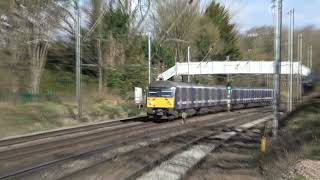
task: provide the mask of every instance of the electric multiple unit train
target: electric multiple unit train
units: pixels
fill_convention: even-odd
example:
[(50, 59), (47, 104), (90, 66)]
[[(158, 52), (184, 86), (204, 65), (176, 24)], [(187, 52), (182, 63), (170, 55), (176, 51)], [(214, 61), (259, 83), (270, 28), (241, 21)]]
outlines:
[(273, 98), (273, 90), (264, 88), (240, 88), (236, 87), (231, 90), (228, 99), (228, 91), (225, 86), (209, 86), (199, 85), (187, 83), (181, 83), (169, 81), (155, 81), (149, 85), (147, 97), (147, 113), (149, 118), (156, 119), (172, 119), (183, 116), (188, 110), (198, 111), (204, 108), (223, 107), (227, 107), (228, 101), (233, 106), (238, 105), (242, 105), (246, 106), (253, 103), (258, 104), (265, 105), (271, 103)]

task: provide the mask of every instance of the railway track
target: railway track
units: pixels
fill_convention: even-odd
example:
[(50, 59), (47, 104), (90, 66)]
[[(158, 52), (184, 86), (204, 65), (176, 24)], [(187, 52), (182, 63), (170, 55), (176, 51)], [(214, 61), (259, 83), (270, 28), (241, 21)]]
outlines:
[[(180, 126), (180, 122), (174, 122), (158, 124), (152, 123), (147, 125), (151, 128), (149, 130), (144, 127), (144, 130), (134, 136), (130, 132), (126, 131), (127, 135), (118, 138), (110, 137), (114, 140), (107, 143), (95, 144), (96, 145), (94, 149), (86, 149), (83, 151), (79, 151), (75, 153), (63, 156), (59, 158), (50, 159), (49, 161), (34, 163), (26, 167), (16, 166), (12, 166), (13, 168), (7, 170), (5, 174), (1, 174), (1, 178), (18, 178), (29, 179), (26, 177), (31, 177), (31, 179), (42, 177), (45, 173), (45, 179), (61, 178), (77, 172), (82, 169), (90, 168), (91, 167), (102, 162), (109, 162), (115, 157), (119, 157), (119, 152), (127, 153), (158, 141), (162, 141), (171, 137), (174, 137), (180, 134), (186, 133), (190, 131), (208, 126), (216, 126), (220, 123), (222, 124), (227, 122), (220, 119), (234, 121), (240, 117), (238, 112), (224, 116), (223, 113), (215, 115), (209, 115), (201, 117), (196, 117), (189, 119), (187, 124)], [(256, 116), (264, 111), (269, 114), (269, 110), (265, 108), (260, 108), (258, 109), (253, 109), (241, 111), (241, 116), (245, 117)], [(69, 168), (65, 174), (60, 171), (66, 171), (65, 168), (74, 166), (80, 160), (88, 163), (77, 168)], [(70, 147), (70, 150), (74, 149), (78, 146), (75, 143), (75, 146)], [(123, 146), (125, 148), (119, 151)], [(6, 157), (10, 159), (12, 157), (8, 156)], [(142, 126), (145, 124), (141, 124), (138, 126)], [(84, 141), (76, 143), (84, 143)], [(92, 136), (91, 140), (95, 139)], [(131, 131), (135, 131), (133, 128)], [(97, 141), (99, 141), (98, 137)], [(1, 152), (0, 155), (2, 157)]]
[(243, 123), (232, 126), (236, 129), (225, 132), (221, 131), (223, 132), (209, 134), (192, 143), (193, 145), (189, 148), (183, 151), (175, 153), (172, 157), (165, 161), (160, 161), (153, 169), (143, 170), (138, 174), (140, 175), (127, 178), (125, 179), (136, 179), (140, 180), (157, 179), (165, 179), (178, 180), (186, 177), (189, 172), (200, 162), (205, 159), (205, 157), (218, 148), (226, 143), (227, 141), (241, 133), (262, 123), (269, 121), (272, 117), (272, 115), (262, 117), (255, 118), (255, 120)]
[(239, 135), (229, 140), (221, 146), (215, 150), (211, 152), (208, 156), (195, 167), (190, 170), (187, 174), (184, 179), (189, 180), (197, 179), (201, 180), (214, 178), (215, 179), (264, 179), (262, 174), (261, 163), (261, 159), (259, 162), (259, 149), (260, 145), (261, 131), (257, 129), (252, 129), (245, 132), (240, 133)]
[(0, 147), (11, 146), (28, 142), (28, 143), (34, 141), (43, 139), (67, 135), (70, 134), (83, 132), (90, 131), (97, 129), (102, 128), (119, 125), (124, 123), (125, 122), (143, 121), (148, 119), (146, 116), (136, 116), (138, 117), (134, 117), (116, 120), (100, 122), (98, 123), (87, 124), (71, 127), (63, 128), (55, 130), (48, 131), (35, 133), (26, 135), (12, 137), (0, 139)]
[[(151, 162), (140, 169), (131, 174), (125, 178), (126, 180), (135, 179), (152, 179), (151, 177), (147, 175), (148, 173), (164, 164), (175, 164), (178, 166), (182, 165), (178, 162), (174, 162), (174, 157), (179, 155), (179, 154), (183, 153), (189, 149), (194, 148), (193, 146), (197, 146), (203, 144), (214, 144), (213, 148), (211, 150), (221, 145), (228, 139), (228, 135), (232, 134), (230, 135), (235, 135), (234, 130), (235, 132), (234, 128), (241, 125), (249, 122), (254, 120), (258, 118), (264, 118), (268, 119), (269, 117), (266, 118), (267, 112), (266, 114), (262, 114), (258, 115), (254, 118), (250, 118), (236, 122), (232, 122), (226, 123), (226, 125), (222, 128), (214, 128), (212, 129), (202, 136), (196, 139), (189, 141), (188, 141), (180, 147), (173, 150), (173, 151), (157, 160)], [(188, 158), (186, 158), (186, 162), (188, 162)], [(165, 175), (162, 179), (166, 179)], [(223, 133), (227, 134), (227, 136), (223, 134)], [(178, 161), (181, 161), (180, 157)], [(189, 165), (192, 165), (191, 161)], [(145, 177), (143, 176), (146, 175)], [(158, 176), (161, 177), (163, 176)]]
[(101, 162), (95, 165), (69, 175), (61, 179), (77, 179), (81, 178), (86, 179), (103, 179), (107, 177), (111, 179), (135, 179), (147, 171), (158, 165), (162, 162), (187, 149), (192, 146), (201, 142), (210, 140), (209, 137), (217, 135), (222, 132), (227, 131), (231, 131), (233, 127), (243, 123), (251, 121), (257, 118), (263, 118), (270, 113), (262, 113), (258, 114), (254, 114), (254, 117), (246, 116), (239, 116), (240, 119), (234, 120), (226, 121), (219, 123), (213, 124), (196, 129), (184, 134), (176, 136), (152, 145), (125, 154), (117, 157), (115, 160)]

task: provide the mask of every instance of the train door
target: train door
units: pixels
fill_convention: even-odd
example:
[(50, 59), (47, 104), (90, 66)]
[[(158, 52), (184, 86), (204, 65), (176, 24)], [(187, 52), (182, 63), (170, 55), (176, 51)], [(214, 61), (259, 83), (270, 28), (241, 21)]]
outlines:
[(175, 98), (175, 108), (177, 109), (181, 109), (182, 102), (181, 95), (181, 87), (176, 87)]
[(191, 106), (191, 88), (189, 87), (186, 88), (187, 94), (187, 106), (185, 107), (190, 108)]
[(217, 90), (216, 88), (217, 97), (216, 95), (217, 104), (220, 105), (222, 104), (221, 99), (222, 99), (221, 95), (222, 96), (221, 90), (218, 88)]
[(214, 88), (213, 93), (213, 99), (214, 105), (217, 105), (219, 103), (218, 98), (218, 89), (216, 88)]
[(247, 104), (249, 97), (249, 93), (247, 88), (245, 91), (245, 98), (244, 100)]
[(211, 90), (212, 96), (211, 98), (212, 106), (216, 105), (216, 88), (212, 88)]
[(201, 89), (197, 87), (196, 89), (195, 87), (196, 95), (196, 102), (195, 100), (196, 104), (195, 102), (195, 107), (200, 107), (201, 103), (200, 105), (201, 101)]
[(203, 96), (204, 94), (203, 103), (204, 108), (205, 107), (209, 106), (209, 89), (210, 88), (207, 87), (203, 88)]
[[(237, 104), (238, 102), (238, 98), (240, 90), (239, 92), (239, 90), (235, 90), (234, 95), (234, 100), (233, 104)], [(232, 91), (232, 93), (233, 93), (233, 92)]]
[(219, 94), (219, 90), (217, 87), (215, 90), (215, 103), (217, 106), (220, 102), (219, 96), (220, 98)]
[[(228, 91), (226, 89), (222, 89), (223, 93), (224, 104), (227, 104), (228, 98), (227, 99), (228, 95)], [(231, 95), (232, 95), (232, 94), (231, 93)]]
[(252, 98), (252, 102), (255, 103), (256, 95), (255, 91), (253, 90), (251, 90)]
[(186, 109), (188, 105), (188, 104), (187, 100), (188, 101), (187, 88), (186, 87), (182, 87), (181, 89), (182, 93), (181, 98), (182, 96), (182, 104), (181, 109)]
[(241, 91), (240, 96), (240, 103), (242, 104), (243, 103), (243, 99), (245, 94), (243, 93), (245, 93), (243, 89), (239, 90)]
[(213, 88), (208, 88), (208, 106), (212, 106), (212, 98), (213, 100), (212, 96), (213, 97), (212, 91), (213, 93)]

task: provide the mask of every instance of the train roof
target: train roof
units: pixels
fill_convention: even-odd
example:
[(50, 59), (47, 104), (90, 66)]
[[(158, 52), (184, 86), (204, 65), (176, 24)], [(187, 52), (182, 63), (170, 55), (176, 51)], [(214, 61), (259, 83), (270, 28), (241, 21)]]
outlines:
[(166, 81), (158, 80), (160, 81), (155, 81), (150, 84), (149, 87), (170, 87), (185, 86), (191, 86), (195, 84), (188, 83), (178, 82), (170, 81)]
[[(169, 81), (164, 81), (158, 80), (160, 81), (155, 81), (150, 84), (149, 87), (160, 87), (164, 88), (165, 87), (169, 88), (174, 87), (209, 87), (222, 88), (226, 88), (226, 86), (220, 85), (205, 85), (190, 83), (179, 82)], [(272, 90), (269, 88), (265, 88), (247, 87), (239, 87), (235, 86), (234, 89), (268, 89)]]

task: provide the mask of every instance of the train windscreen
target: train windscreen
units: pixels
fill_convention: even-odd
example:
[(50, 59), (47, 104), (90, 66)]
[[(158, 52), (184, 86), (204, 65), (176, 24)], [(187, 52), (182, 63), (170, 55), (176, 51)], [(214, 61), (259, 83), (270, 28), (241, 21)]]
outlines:
[(169, 88), (149, 88), (149, 94), (148, 92), (149, 97), (170, 97), (174, 96), (172, 94), (172, 90)]

